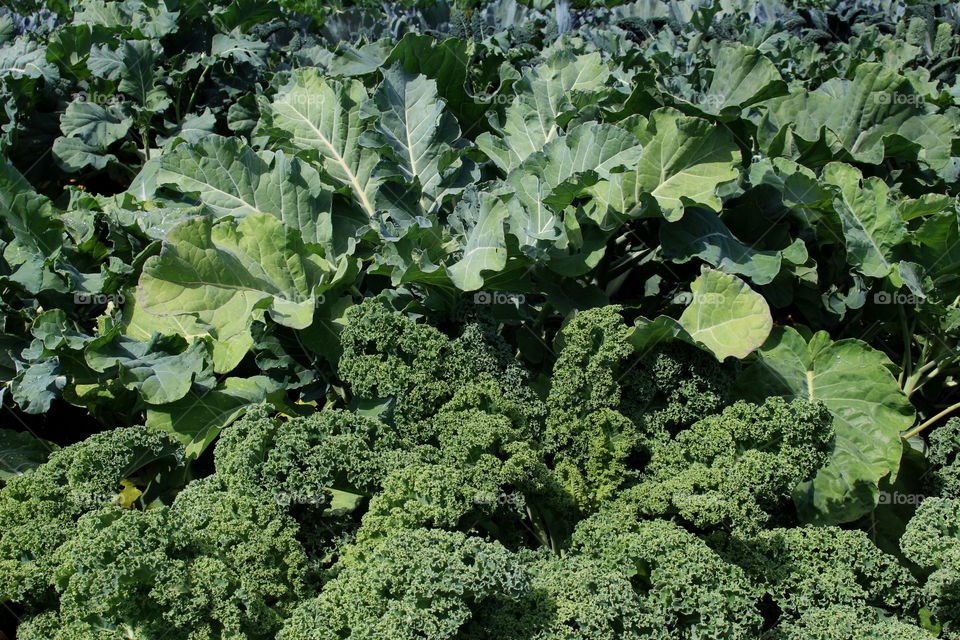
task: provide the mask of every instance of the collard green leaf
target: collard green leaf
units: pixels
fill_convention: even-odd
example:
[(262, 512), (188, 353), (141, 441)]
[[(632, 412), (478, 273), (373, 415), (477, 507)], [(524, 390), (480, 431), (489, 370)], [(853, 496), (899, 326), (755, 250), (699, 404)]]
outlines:
[(146, 412), (146, 423), (148, 427), (168, 432), (185, 445), (186, 456), (196, 459), (213, 441), (222, 429), (227, 427), (250, 407), (261, 402), (278, 389), (277, 383), (262, 375), (249, 378), (230, 377), (215, 386), (195, 383), (186, 396), (174, 403), (149, 407)]
[(635, 164), (641, 153), (641, 148), (635, 136), (616, 126), (589, 122), (577, 126), (569, 134), (556, 138), (547, 144), (542, 151), (532, 154), (516, 169), (507, 176), (506, 182), (522, 205), (522, 210), (516, 209), (510, 220), (511, 231), (523, 245), (533, 245), (542, 240), (556, 240), (563, 235), (560, 213), (581, 190), (583, 182), (593, 184), (600, 178), (609, 178), (616, 172)]
[(660, 230), (660, 240), (665, 256), (675, 262), (683, 263), (697, 257), (725, 272), (743, 275), (759, 285), (769, 284), (780, 271), (781, 256), (779, 251), (759, 251), (739, 241), (714, 212), (699, 208), (687, 209), (681, 221), (664, 223)]
[(176, 141), (181, 141), (191, 144), (197, 143), (214, 134), (216, 123), (216, 118), (211, 110), (207, 107), (202, 114), (189, 115), (173, 128), (168, 137), (164, 138), (158, 138), (158, 142), (163, 145), (166, 151), (170, 150)]
[(407, 74), (422, 74), (436, 81), (438, 90), (448, 109), (458, 118), (462, 129), (474, 128), (483, 116), (485, 105), (475, 103), (466, 90), (466, 86), (472, 56), (470, 42), (457, 38), (448, 38), (440, 41), (429, 35), (423, 34), (407, 33), (396, 45), (382, 65), (389, 66), (398, 61)]
[[(186, 340), (207, 339), (211, 345), (211, 356), (214, 373), (220, 374), (232, 371), (253, 345), (253, 338), (248, 324), (243, 316), (234, 315), (232, 323), (223, 311), (216, 311), (208, 314), (204, 313), (161, 316), (144, 311), (137, 298), (132, 290), (126, 297), (120, 325), (123, 335), (140, 342), (147, 342), (157, 333), (167, 336), (179, 336)], [(228, 305), (226, 312), (232, 311)], [(203, 320), (209, 320), (209, 324)]]
[(55, 140), (52, 148), (54, 157), (61, 168), (68, 173), (77, 173), (88, 168), (99, 170), (103, 170), (112, 162), (117, 162), (116, 155), (108, 153), (101, 147), (88, 144), (79, 138), (61, 137)]
[[(907, 79), (878, 63), (867, 62), (857, 66), (852, 80), (837, 78), (830, 79), (813, 91), (799, 90), (788, 96), (770, 100), (758, 130), (758, 137), (762, 147), (778, 155), (786, 152), (789, 144), (783, 134), (785, 128), (807, 143), (817, 142), (824, 127), (829, 133), (828, 142), (835, 155), (845, 154), (859, 162), (878, 164), (886, 157), (886, 147), (915, 155), (922, 150), (921, 156), (935, 171), (944, 169), (953, 137), (954, 124), (948, 116), (941, 114), (925, 114), (919, 107), (924, 101)], [(922, 140), (921, 148), (904, 143), (917, 139), (918, 134)]]
[(317, 171), (298, 158), (288, 156), (282, 152), (256, 152), (236, 138), (211, 136), (196, 144), (178, 146), (173, 152), (163, 156), (156, 180), (157, 184), (173, 186), (185, 194), (194, 194), (217, 217), (230, 216), (239, 217), (260, 213), (270, 214), (301, 233), (304, 241), (331, 246), (333, 242), (346, 238), (335, 238), (337, 232), (351, 236), (355, 228), (335, 228), (330, 192), (324, 189)]
[(514, 86), (515, 97), (506, 108), (503, 122), (490, 122), (495, 133), (484, 133), (477, 137), (476, 144), (505, 174), (514, 170), (528, 157), (563, 133), (557, 120), (565, 113), (585, 105), (606, 89), (609, 73), (598, 52), (580, 56), (562, 50), (552, 54), (545, 62), (526, 72)]
[(824, 168), (823, 181), (838, 186), (839, 194), (834, 199), (834, 205), (842, 224), (846, 247), (848, 263), (863, 274), (872, 277), (886, 277), (894, 266), (893, 249), (906, 237), (906, 228), (898, 213), (896, 205), (888, 198), (889, 188), (878, 178), (873, 177), (863, 180), (859, 171), (852, 166), (840, 163), (831, 163)]
[(928, 217), (912, 235), (912, 239), (917, 246), (912, 248), (911, 255), (914, 261), (922, 266), (942, 296), (951, 301), (960, 295), (960, 228), (957, 212), (949, 211)]
[(486, 271), (499, 272), (505, 268), (507, 259), (507, 251), (504, 228), (508, 212), (506, 205), (494, 195), (482, 191), (471, 197), (465, 197), (458, 206), (454, 214), (458, 223), (462, 225), (466, 242), (463, 246), (461, 257), (447, 268), (452, 282), (463, 291), (471, 291), (481, 288), (484, 283), (482, 272)]
[(58, 449), (57, 445), (36, 437), (29, 433), (15, 431), (7, 429), (0, 429), (0, 486), (11, 478), (29, 472), (46, 461), (50, 453)]
[(762, 345), (772, 329), (772, 319), (768, 305), (764, 298), (735, 276), (704, 268), (703, 272), (691, 285), (692, 300), (678, 321), (693, 339), (707, 346), (719, 360), (732, 356), (743, 359)]
[(194, 379), (206, 368), (207, 350), (202, 340), (193, 340), (188, 346), (182, 337), (164, 336), (158, 333), (153, 334), (148, 341), (143, 342), (121, 335), (117, 329), (108, 334), (94, 340), (87, 345), (84, 353), (86, 361), (93, 370), (103, 373), (117, 366), (117, 380), (127, 388), (138, 390), (144, 401), (151, 404), (166, 404), (183, 398), (190, 389)]
[(156, 41), (144, 40), (125, 40), (115, 50), (105, 46), (93, 45), (87, 65), (95, 76), (111, 80), (119, 80), (118, 90), (133, 97), (138, 107), (154, 112), (165, 109), (170, 104), (170, 99), (157, 77), (159, 45)]
[(61, 117), (61, 130), (64, 136), (78, 138), (88, 145), (104, 148), (125, 137), (133, 122), (131, 118), (125, 117), (117, 106), (105, 106), (85, 101), (74, 101), (69, 104)]
[(814, 478), (796, 489), (795, 496), (801, 516), (807, 521), (825, 524), (851, 521), (872, 510), (876, 502), (878, 480), (896, 475), (901, 455), (900, 433), (913, 423), (914, 411), (891, 372), (893, 366), (887, 356), (859, 340), (847, 339), (834, 342), (821, 330), (807, 342), (793, 327), (778, 327), (758, 353), (758, 362), (742, 372), (737, 384), (746, 398), (758, 400), (770, 395), (816, 399), (824, 402), (834, 415), (836, 438), (830, 461)]
[(420, 207), (426, 214), (434, 213), (445, 196), (462, 190), (471, 180), (472, 161), (459, 155), (466, 142), (460, 139), (460, 129), (455, 117), (444, 109), (444, 105), (438, 98), (436, 82), (421, 75), (409, 75), (397, 64), (383, 71), (383, 81), (375, 92), (372, 101), (364, 106), (368, 117), (375, 118), (372, 130), (361, 136), (361, 145), (379, 150), (381, 159), (375, 171), (378, 178), (392, 178), (406, 185), (419, 187)]
[(724, 43), (716, 55), (715, 67), (709, 87), (696, 101), (696, 106), (705, 113), (732, 118), (739, 117), (742, 109), (752, 105), (787, 92), (787, 87), (775, 65), (755, 48), (736, 43)]
[(379, 181), (372, 176), (379, 159), (375, 150), (360, 147), (359, 137), (367, 126), (360, 108), (368, 98), (363, 84), (358, 81), (337, 81), (324, 78), (318, 69), (306, 68), (294, 71), (290, 80), (278, 93), (263, 115), (264, 131), (289, 143), (294, 149), (315, 150), (322, 158), (325, 172), (340, 185), (347, 187), (357, 203), (370, 219), (376, 218), (375, 195)]
[(257, 309), (266, 309), (274, 321), (292, 328), (303, 328), (310, 325), (319, 292), (330, 284), (330, 267), (324, 259), (307, 251), (297, 231), (284, 227), (274, 216), (252, 213), (237, 221), (226, 220), (216, 223), (209, 218), (192, 219), (174, 228), (167, 236), (160, 255), (148, 259), (144, 266), (138, 289), (139, 302), (147, 312), (163, 315), (177, 315), (191, 313), (225, 313), (221, 324), (241, 322), (247, 327)]
[(48, 411), (53, 400), (57, 398), (60, 392), (67, 382), (66, 376), (61, 372), (59, 357), (47, 357), (30, 363), (23, 368), (12, 382), (11, 388), (13, 401), (27, 414), (40, 414)]
[(18, 38), (11, 43), (0, 47), (0, 78), (7, 77), (16, 78), (44, 78), (51, 82), (55, 81), (58, 75), (56, 66), (50, 63), (46, 59), (44, 47), (30, 38)]
[(718, 185), (737, 178), (740, 152), (729, 131), (703, 119), (686, 116), (673, 109), (661, 109), (652, 113), (650, 119), (638, 119), (631, 129), (637, 136), (644, 149), (636, 168), (602, 181), (589, 189), (598, 204), (598, 222), (606, 215), (629, 217), (641, 213), (648, 194), (654, 199), (665, 217), (674, 221), (682, 216), (685, 202), (701, 205), (718, 211), (722, 206), (717, 191)]
[(8, 161), (0, 162), (0, 218), (11, 232), (6, 238), (12, 242), (7, 248), (14, 247), (40, 261), (54, 256), (60, 253), (62, 245), (62, 224), (58, 218), (57, 211), (47, 198), (36, 193), (30, 184), (16, 168)]

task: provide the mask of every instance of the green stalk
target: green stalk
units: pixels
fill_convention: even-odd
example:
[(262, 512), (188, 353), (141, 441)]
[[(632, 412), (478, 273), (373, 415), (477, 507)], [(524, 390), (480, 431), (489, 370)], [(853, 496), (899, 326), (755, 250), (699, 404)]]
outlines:
[(904, 439), (908, 439), (920, 433), (935, 423), (940, 419), (948, 415), (954, 411), (960, 408), (960, 402), (951, 405), (927, 420), (902, 436)]

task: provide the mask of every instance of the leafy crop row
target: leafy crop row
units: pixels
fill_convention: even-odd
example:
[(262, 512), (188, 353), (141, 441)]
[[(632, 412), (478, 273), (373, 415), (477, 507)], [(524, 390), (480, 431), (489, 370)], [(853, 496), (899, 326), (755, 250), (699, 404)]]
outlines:
[(368, 5), (265, 0), (53, 0), (0, 7), (0, 397), (8, 420), (0, 436), (0, 598), (21, 622), (17, 638), (359, 639), (867, 638), (960, 637), (956, 598), (958, 408), (960, 97), (960, 11), (948, 2), (645, 1), (610, 7), (559, 2)]

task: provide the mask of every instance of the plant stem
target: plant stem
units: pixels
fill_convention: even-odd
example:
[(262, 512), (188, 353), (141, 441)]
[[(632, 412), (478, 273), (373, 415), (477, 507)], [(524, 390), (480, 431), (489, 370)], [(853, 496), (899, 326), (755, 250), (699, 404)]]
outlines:
[(205, 76), (210, 67), (209, 66), (205, 66), (197, 80), (192, 91), (185, 110), (184, 111), (184, 115), (188, 115), (192, 109), (197, 92), (202, 84)]
[(960, 402), (954, 403), (956, 404), (951, 405), (927, 420), (902, 436), (905, 440), (918, 434), (945, 416), (960, 408)]
[(909, 398), (918, 390), (921, 385), (917, 383), (930, 371), (932, 376), (939, 372), (937, 361), (931, 360), (915, 370), (911, 374), (906, 380), (902, 388), (906, 396)]
[(149, 128), (149, 125), (145, 125), (141, 127), (140, 133), (142, 140), (144, 160), (144, 165), (150, 158)]
[(912, 363), (911, 355), (912, 337), (907, 326), (906, 315), (902, 305), (897, 304), (898, 314), (903, 337), (903, 347), (904, 351), (902, 361), (902, 366), (898, 382), (903, 385), (904, 379), (910, 375), (910, 370)]

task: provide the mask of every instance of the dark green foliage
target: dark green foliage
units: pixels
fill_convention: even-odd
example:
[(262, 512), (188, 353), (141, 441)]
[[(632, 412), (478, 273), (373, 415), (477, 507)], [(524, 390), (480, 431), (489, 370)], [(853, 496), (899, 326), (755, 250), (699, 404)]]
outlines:
[(151, 432), (141, 426), (97, 433), (82, 442), (59, 450), (51, 454), (47, 462), (31, 473), (10, 479), (0, 494), (0, 598), (19, 601), (45, 598), (54, 582), (55, 550), (75, 535), (77, 520), (81, 515), (120, 501), (121, 481), (143, 477), (140, 487), (145, 489), (148, 481), (163, 475), (175, 475), (183, 463), (183, 450), (166, 434)]
[(344, 561), (342, 574), (329, 583), (318, 598), (304, 602), (294, 613), (279, 635), (277, 640), (335, 640), (343, 638), (454, 639), (470, 623), (474, 613), (496, 599), (517, 599), (526, 591), (528, 579), (521, 564), (502, 546), (458, 533), (422, 529), (413, 531), (401, 531), (373, 544), (361, 545), (353, 549)]
[(585, 507), (594, 507), (610, 498), (619, 487), (630, 479), (629, 459), (649, 443), (639, 426), (618, 410), (623, 402), (621, 377), (629, 371), (628, 359), (634, 351), (628, 341), (629, 330), (621, 317), (619, 307), (609, 306), (578, 314), (561, 332), (562, 349), (554, 367), (547, 404), (549, 411), (545, 435), (547, 450), (554, 455), (557, 471), (568, 491)]
[(770, 635), (771, 640), (885, 640), (895, 638), (899, 640), (928, 640), (933, 637), (928, 630), (891, 617), (885, 616), (871, 609), (840, 605), (833, 605), (828, 607), (807, 609), (798, 620), (780, 624)]
[[(16, 0), (0, 8), (0, 407), (13, 413), (0, 438), (0, 637), (32, 640), (871, 640), (960, 637), (960, 418), (955, 418), (960, 334), (958, 179), (960, 172), (960, 9), (949, 1), (774, 0), (651, 2), (487, 0)], [(910, 432), (929, 438), (929, 483), (920, 483), (922, 448)]]
[(926, 477), (931, 490), (935, 495), (945, 498), (960, 498), (960, 451), (960, 419), (952, 418), (943, 425), (935, 429), (929, 436), (929, 449), (928, 462), (931, 468)]
[(341, 339), (344, 350), (339, 362), (339, 374), (357, 398), (367, 401), (389, 401), (391, 408), (389, 416), (404, 437), (412, 441), (418, 439), (416, 423), (433, 415), (465, 385), (492, 383), (497, 385), (497, 394), (515, 402), (520, 414), (533, 418), (543, 414), (534, 395), (522, 387), (524, 380), (515, 363), (509, 363), (502, 349), (488, 342), (479, 326), (469, 324), (459, 338), (451, 339), (433, 327), (414, 322), (390, 309), (383, 299), (368, 299), (348, 311)]
[(921, 503), (901, 539), (900, 544), (904, 555), (922, 568), (926, 579), (922, 591), (925, 603), (948, 634), (960, 633), (960, 500), (949, 498), (928, 498)]
[(54, 583), (59, 600), (59, 612), (43, 614), (23, 625), (23, 637), (39, 638), (53, 626), (55, 640), (116, 637), (121, 632), (146, 639), (173, 632), (187, 640), (240, 639), (267, 638), (276, 632), (294, 604), (304, 598), (306, 557), (296, 537), (296, 525), (276, 504), (254, 497), (225, 492), (213, 478), (194, 482), (181, 492), (170, 507), (161, 506), (143, 511), (104, 507), (80, 517), (74, 535), (52, 554)]
[(335, 489), (369, 496), (376, 492), (391, 469), (401, 463), (399, 452), (402, 444), (393, 429), (376, 420), (346, 411), (328, 411), (305, 417), (285, 419), (272, 417), (266, 407), (258, 407), (222, 434), (215, 451), (217, 476), (234, 492), (263, 492), (277, 501), (322, 506), (330, 503), (330, 490)]
[(840, 605), (863, 609), (875, 608), (893, 612), (915, 613), (918, 604), (915, 599), (916, 581), (898, 560), (878, 549), (864, 532), (833, 527), (796, 527), (763, 531), (751, 536), (717, 534), (714, 538), (723, 554), (744, 569), (751, 578), (763, 586), (779, 609), (790, 616), (800, 616), (809, 609)]
[(736, 373), (735, 365), (722, 363), (706, 351), (679, 341), (675, 341), (657, 347), (649, 353), (640, 355), (637, 363), (624, 377), (624, 411), (634, 419), (647, 425), (647, 431), (664, 435), (688, 427), (701, 418), (717, 413), (731, 401), (731, 389)]
[(780, 397), (771, 397), (759, 406), (741, 401), (725, 409), (720, 414), (704, 418), (672, 439), (654, 447), (650, 462), (640, 483), (626, 492), (625, 499), (634, 503), (639, 512), (647, 516), (676, 517), (701, 529), (720, 526), (751, 530), (764, 526), (773, 517), (780, 517), (789, 507), (793, 487), (811, 477), (827, 458), (833, 439), (832, 416), (822, 404), (801, 399), (788, 402)]

